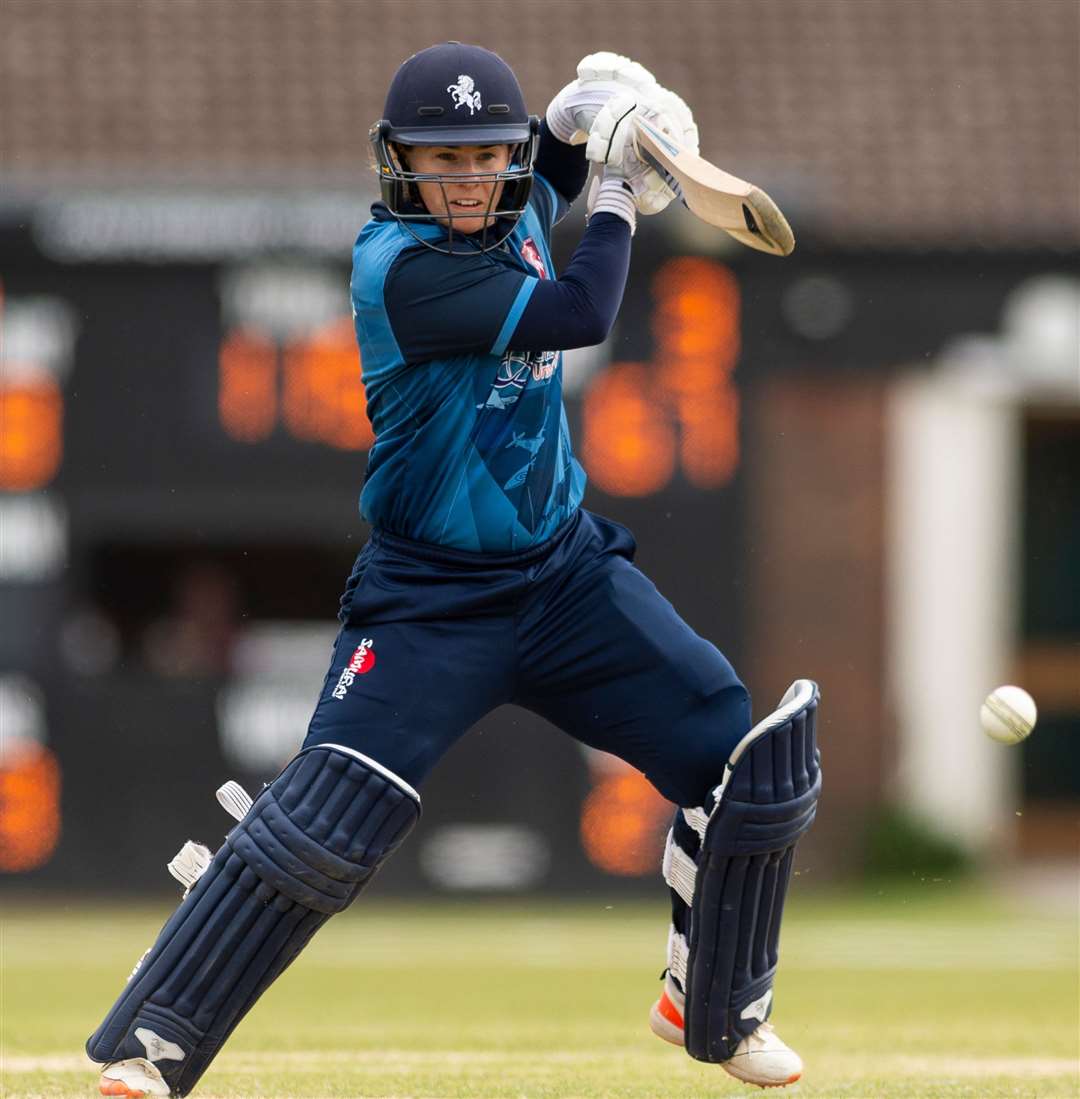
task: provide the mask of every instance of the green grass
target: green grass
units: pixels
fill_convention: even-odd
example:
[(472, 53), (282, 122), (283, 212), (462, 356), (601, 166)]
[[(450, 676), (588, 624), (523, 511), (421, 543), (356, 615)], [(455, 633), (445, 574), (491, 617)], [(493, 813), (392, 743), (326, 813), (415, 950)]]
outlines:
[[(701, 1065), (651, 1036), (645, 1020), (661, 968), (667, 914), (661, 905), (593, 903), (502, 904), (390, 903), (364, 900), (332, 922), (240, 1027), (194, 1094), (201, 1097), (415, 1097), (451, 1099), (675, 1099), (763, 1094), (740, 1085), (716, 1066)], [(1076, 914), (1020, 911), (977, 890), (915, 882), (881, 888), (880, 894), (799, 897), (786, 918), (774, 1021), (780, 1034), (804, 1056), (807, 1071), (800, 1085), (777, 1095), (879, 1099), (1070, 1097), (1078, 1096), (1078, 948)], [(87, 1097), (96, 1094), (95, 1077), (81, 1047), (167, 913), (167, 909), (7, 905), (0, 924), (0, 1095), (7, 1099)]]

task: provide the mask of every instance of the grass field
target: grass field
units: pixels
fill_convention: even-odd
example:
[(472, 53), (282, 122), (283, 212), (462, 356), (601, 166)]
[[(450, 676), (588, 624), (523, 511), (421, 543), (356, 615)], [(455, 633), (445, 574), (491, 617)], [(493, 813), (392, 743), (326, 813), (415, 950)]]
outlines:
[[(526, 905), (364, 902), (332, 921), (238, 1030), (194, 1094), (203, 1097), (414, 1097), (456, 1099), (642, 1099), (763, 1094), (653, 1038), (645, 1021), (662, 963), (666, 911), (659, 905), (591, 903)], [(976, 890), (912, 882), (858, 895), (797, 897), (786, 922), (774, 1020), (779, 1031), (804, 1057), (807, 1072), (799, 1086), (769, 1095), (884, 1099), (1078, 1096), (1078, 931), (1075, 913), (1023, 910)], [(168, 911), (165, 907), (140, 910), (6, 904), (2, 919), (0, 1010), (0, 1094), (6, 1099), (96, 1095), (96, 1079), (81, 1046)]]

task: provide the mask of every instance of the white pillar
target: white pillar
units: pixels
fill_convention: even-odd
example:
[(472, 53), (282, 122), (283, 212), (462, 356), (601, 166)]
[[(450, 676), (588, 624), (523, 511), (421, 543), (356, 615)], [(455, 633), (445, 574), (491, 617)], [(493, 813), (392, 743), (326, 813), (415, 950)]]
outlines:
[(1014, 834), (1018, 792), (1019, 752), (987, 739), (977, 720), (981, 701), (992, 687), (1008, 681), (1016, 634), (1019, 588), (1017, 557), (1020, 514), (1020, 407), (1014, 394), (988, 391), (974, 380), (941, 371), (901, 377), (890, 396), (888, 418), (887, 600), (891, 705), (898, 725), (898, 768), (895, 778), (898, 801), (973, 851), (1008, 851)]

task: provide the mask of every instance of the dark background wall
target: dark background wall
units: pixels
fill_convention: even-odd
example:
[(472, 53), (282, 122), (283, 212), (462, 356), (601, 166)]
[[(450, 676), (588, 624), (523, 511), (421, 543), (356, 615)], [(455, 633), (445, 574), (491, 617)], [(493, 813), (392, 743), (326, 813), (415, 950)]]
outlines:
[[(41, 580), (5, 582), (0, 647), (6, 668), (40, 685), (48, 746), (59, 768), (59, 840), (52, 856), (7, 881), (97, 889), (106, 865), (110, 888), (167, 887), (162, 866), (188, 835), (214, 846), (229, 822), (213, 801), (213, 788), (230, 775), (257, 789), (303, 737), (304, 707), (319, 689), (318, 657), (298, 679), (286, 710), (267, 692), (264, 709), (249, 711), (251, 741), (265, 740), (265, 723), (287, 725), (272, 747), (241, 762), (223, 743), (223, 697), (252, 670), (236, 668), (236, 645), (253, 625), (321, 623), (331, 638), (337, 597), (366, 531), (355, 509), (367, 441), (340, 433), (359, 413), (352, 335), (340, 317), (261, 336), (239, 324), (224, 288), (235, 271), (290, 263), (346, 285), (347, 267), (317, 254), (253, 255), (210, 262), (57, 262), (18, 227), (8, 233), (4, 289), (9, 310), (42, 298), (68, 306), (78, 334), (62, 382), (62, 457), (38, 489), (66, 514), (65, 563)], [(894, 731), (883, 703), (883, 408), (892, 369), (933, 359), (954, 332), (995, 329), (1006, 295), (1027, 278), (1058, 269), (1043, 256), (886, 255), (805, 250), (784, 263), (745, 252), (702, 256), (648, 225), (640, 235), (627, 300), (605, 363), (568, 401), (575, 439), (593, 478), (587, 504), (631, 526), (639, 540), (639, 563), (692, 624), (733, 658), (766, 714), (794, 676), (811, 675), (824, 688), (823, 737), (831, 760), (821, 822), (800, 856), (824, 878), (859, 866), (863, 827), (882, 803)], [(531, 715), (507, 708), (487, 717), (449, 757), (424, 790), (426, 812), (418, 838), (385, 872), (384, 888), (652, 889), (669, 808), (640, 777), (592, 755)], [(228, 349), (239, 332), (257, 370), (270, 364), (276, 403), (269, 421), (223, 397)], [(669, 333), (694, 323), (693, 294), (714, 294), (701, 353), (681, 359)], [(441, 852), (453, 841), (495, 877), (439, 871)], [(664, 428), (643, 453), (638, 431), (645, 414)], [(1033, 580), (1032, 623), (1047, 617), (1045, 591)], [(0, 802), (12, 836), (15, 797)], [(559, 239), (564, 257), (576, 236), (570, 228)], [(1054, 530), (1052, 506), (1037, 531)], [(831, 328), (811, 323), (832, 308)]]

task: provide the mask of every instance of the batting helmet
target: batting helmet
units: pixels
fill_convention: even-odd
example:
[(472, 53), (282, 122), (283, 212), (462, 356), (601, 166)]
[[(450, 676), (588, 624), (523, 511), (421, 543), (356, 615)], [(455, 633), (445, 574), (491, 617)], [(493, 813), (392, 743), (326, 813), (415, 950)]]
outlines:
[[(507, 169), (469, 177), (472, 181), (505, 183), (499, 200), (481, 236), (479, 247), (486, 251), (505, 241), (524, 212), (531, 192), (539, 129), (539, 118), (528, 115), (521, 90), (513, 71), (497, 54), (478, 46), (449, 41), (418, 52), (401, 65), (390, 84), (382, 118), (372, 126), (370, 135), (377, 163), (383, 201), (393, 216), (424, 244), (440, 251), (453, 251), (453, 216), (433, 215), (425, 209), (413, 184), (418, 180), (442, 183), (454, 180), (454, 176), (412, 172), (399, 147), (423, 145), (431, 146), (510, 145), (510, 157)], [(419, 222), (447, 224), (451, 245), (416, 234), (411, 225)]]

